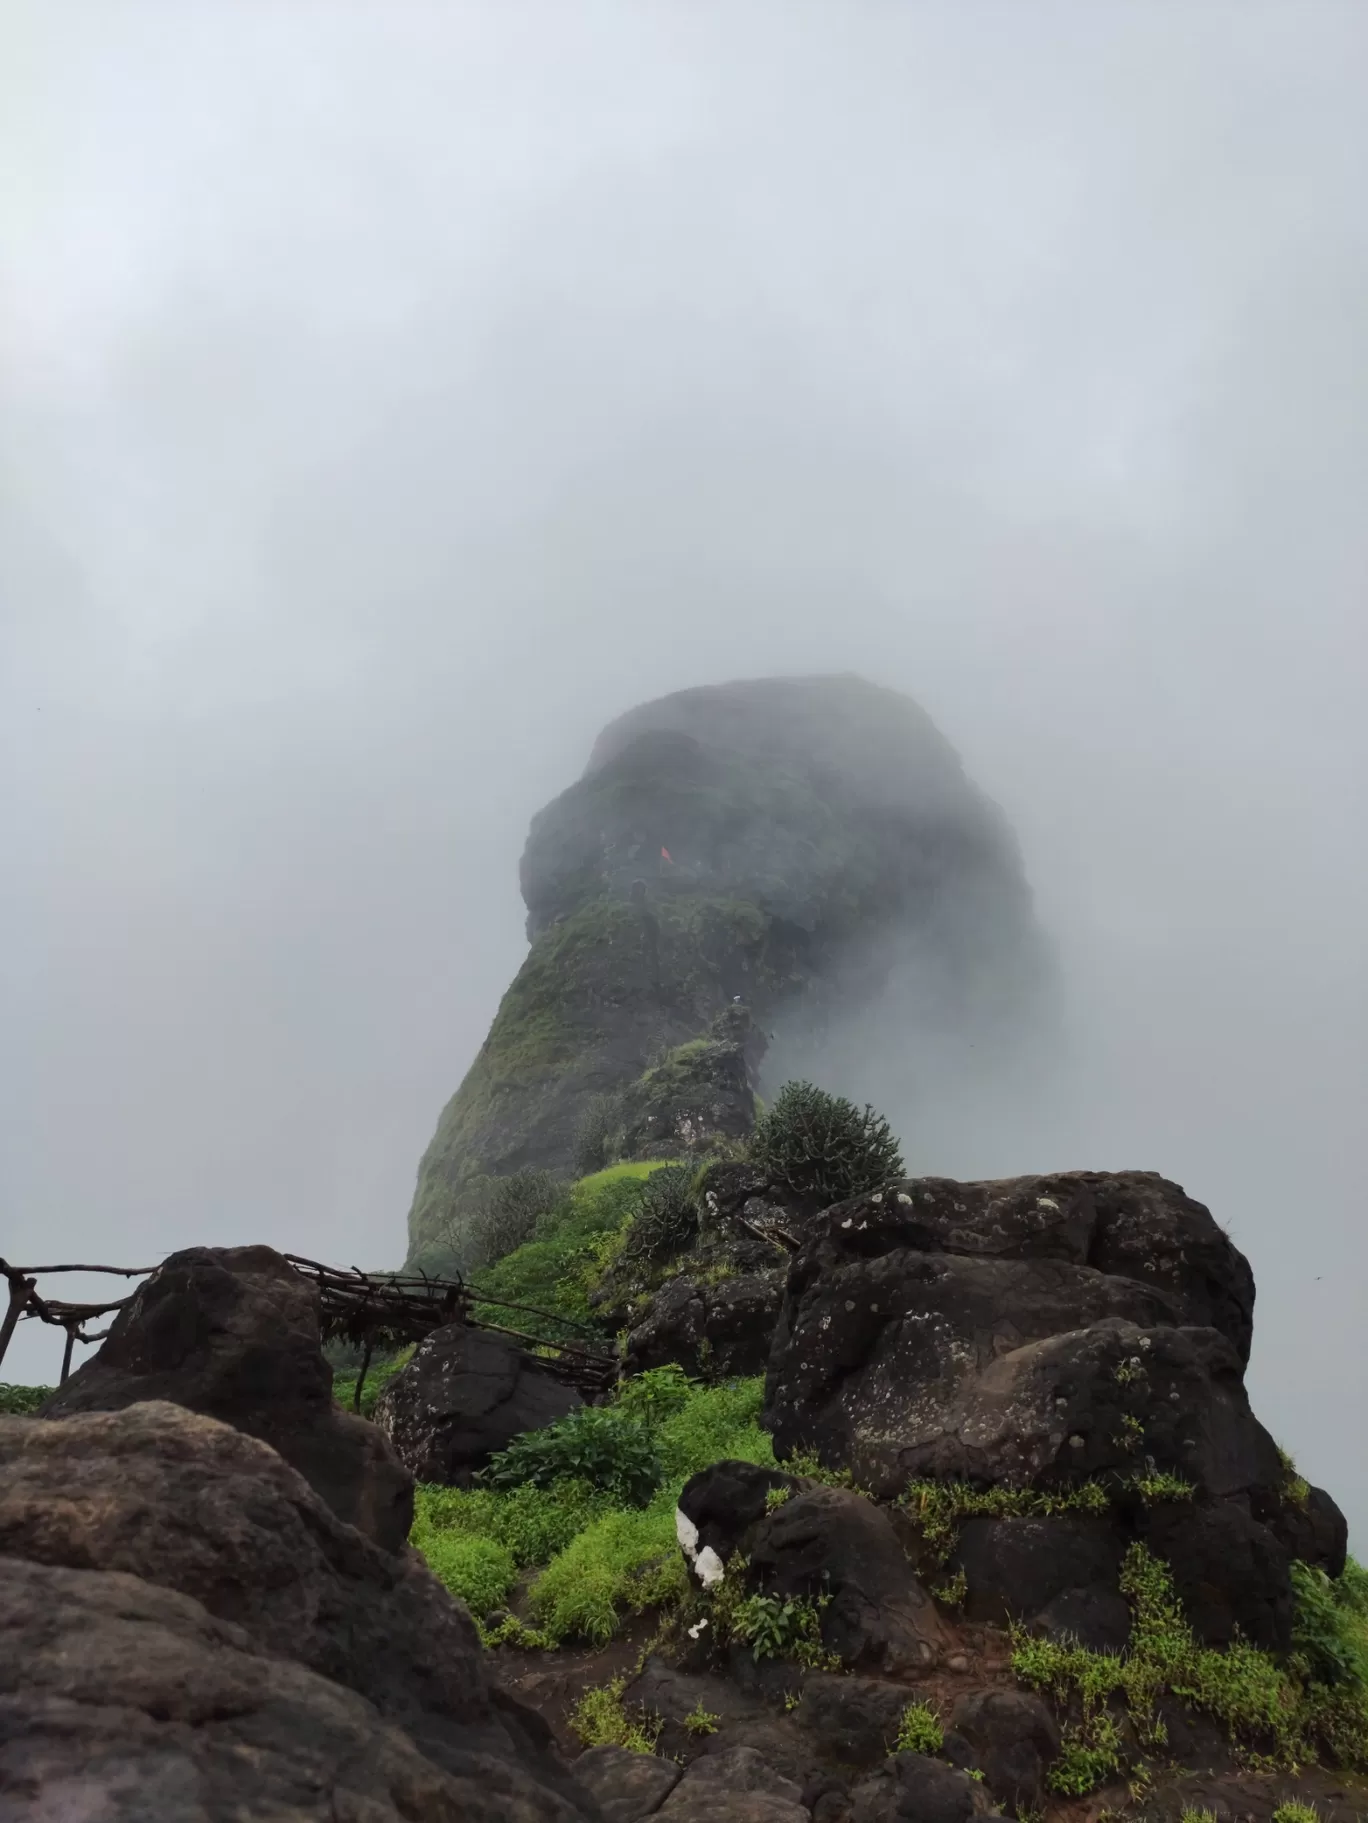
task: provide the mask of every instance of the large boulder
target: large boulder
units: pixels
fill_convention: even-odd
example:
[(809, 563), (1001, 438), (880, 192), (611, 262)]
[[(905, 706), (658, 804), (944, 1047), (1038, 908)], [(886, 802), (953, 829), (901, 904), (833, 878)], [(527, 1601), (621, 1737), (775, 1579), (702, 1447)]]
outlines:
[(904, 1752), (895, 1754), (885, 1765), (854, 1789), (849, 1815), (852, 1823), (969, 1823), (993, 1811), (983, 1784), (960, 1770), (923, 1755)]
[(174, 1253), (144, 1281), (117, 1317), (105, 1342), (39, 1409), (44, 1419), (113, 1411), (146, 1401), (167, 1401), (221, 1421), (270, 1445), (308, 1481), (334, 1513), (392, 1552), (404, 1544), (413, 1520), (413, 1479), (376, 1427), (338, 1408), (332, 1400), (332, 1372), (321, 1352), (318, 1290), (269, 1246), (222, 1248), (195, 1247)]
[(475, 1473), (519, 1434), (544, 1427), (583, 1404), (579, 1394), (507, 1337), (456, 1322), (429, 1333), (406, 1365), (390, 1378), (376, 1403), (375, 1422), (389, 1437), (399, 1457), (419, 1481), (447, 1485), (469, 1485)]
[(678, 1520), (681, 1543), (701, 1584), (711, 1587), (737, 1552), (748, 1560), (748, 1575), (760, 1591), (785, 1599), (823, 1597), (822, 1635), (825, 1646), (849, 1666), (898, 1673), (924, 1671), (938, 1663), (947, 1637), (932, 1600), (917, 1579), (886, 1512), (850, 1490), (814, 1485), (742, 1462), (722, 1462), (692, 1477), (680, 1494)]
[(697, 1378), (712, 1379), (752, 1376), (764, 1372), (782, 1297), (782, 1276), (777, 1270), (740, 1274), (716, 1280), (679, 1275), (654, 1294), (626, 1338), (623, 1367), (629, 1374), (675, 1362)]
[[(1129, 1627), (1115, 1578), (1123, 1546), (1138, 1536), (1168, 1560), (1200, 1636), (1221, 1643), (1237, 1629), (1273, 1647), (1288, 1645), (1291, 1613), (1289, 1570), (1294, 1554), (1335, 1572), (1343, 1565), (1343, 1522), (1328, 1495), (1293, 1484), (1277, 1446), (1252, 1413), (1244, 1385), (1254, 1294), (1249, 1265), (1203, 1206), (1157, 1174), (1074, 1172), (980, 1183), (913, 1178), (833, 1207), (812, 1223), (790, 1269), (767, 1374), (765, 1417), (780, 1457), (807, 1450), (888, 1499), (917, 1479), (1046, 1492), (1098, 1480), (1112, 1498), (1111, 1516), (1092, 1527), (1075, 1518), (973, 1522), (958, 1543), (971, 1617), (1021, 1620), (1114, 1649)], [(1142, 1492), (1156, 1475), (1181, 1478), (1192, 1492), (1170, 1520)]]
[(289, 1660), (365, 1699), (378, 1715), (402, 1728), (432, 1765), (458, 1773), (473, 1754), (524, 1767), (528, 1779), (573, 1793), (537, 1718), (489, 1686), (472, 1621), (410, 1548), (389, 1553), (343, 1522), (273, 1449), (235, 1429), (168, 1404), (142, 1404), (118, 1412), (81, 1415), (55, 1425), (38, 1419), (0, 1419), (0, 1554), (57, 1570), (99, 1572), (172, 1590), (240, 1631), (253, 1652)]
[(448, 1768), (436, 1763), (364, 1697), (259, 1644), (246, 1629), (211, 1614), (198, 1600), (133, 1575), (58, 1567), (0, 1555), (0, 1810), (7, 1822), (204, 1823), (209, 1819), (269, 1818), (275, 1823), (336, 1823), (343, 1818), (374, 1823), (588, 1823), (596, 1814), (591, 1801), (543, 1785), (504, 1755), (474, 1749)]

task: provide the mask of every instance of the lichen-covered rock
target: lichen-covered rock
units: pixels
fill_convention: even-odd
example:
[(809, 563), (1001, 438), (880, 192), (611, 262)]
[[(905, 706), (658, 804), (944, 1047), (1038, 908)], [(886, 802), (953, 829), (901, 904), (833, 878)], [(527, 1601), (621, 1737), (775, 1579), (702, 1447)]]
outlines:
[(950, 1719), (954, 1732), (971, 1750), (973, 1767), (982, 1773), (990, 1794), (1013, 1815), (1019, 1817), (1024, 1809), (1039, 1810), (1046, 1796), (1045, 1775), (1060, 1749), (1060, 1729), (1047, 1704), (1039, 1697), (1022, 1690), (990, 1689), (968, 1693), (956, 1702)]
[(901, 1752), (853, 1790), (850, 1811), (851, 1823), (966, 1823), (991, 1813), (992, 1808), (983, 1784), (970, 1778), (966, 1773), (923, 1755)]
[(462, 1186), (477, 1174), (507, 1174), (527, 1165), (570, 1168), (578, 1122), (592, 1096), (627, 1093), (631, 1148), (694, 1146), (699, 1131), (744, 1132), (752, 1111), (746, 1073), (715, 1050), (714, 1022), (740, 999), (763, 1031), (783, 1008), (854, 1007), (880, 994), (893, 969), (913, 959), (936, 984), (943, 1017), (953, 1022), (970, 1005), (1023, 1032), (1038, 1013), (1047, 971), (1014, 841), (1001, 815), (968, 781), (952, 749), (914, 702), (854, 678), (774, 678), (681, 692), (635, 709), (601, 734), (583, 777), (534, 817), (520, 871), (531, 951), (503, 999), (481, 1052), (443, 1114), (421, 1165), (409, 1221), (410, 1261), (438, 1260), (461, 1248)]
[(116, 1318), (106, 1341), (40, 1408), (44, 1419), (120, 1409), (145, 1401), (167, 1401), (214, 1418), (267, 1443), (303, 1476), (337, 1514), (391, 1551), (403, 1546), (413, 1520), (413, 1480), (379, 1430), (332, 1403), (332, 1371), (321, 1353), (318, 1289), (273, 1248), (250, 1246), (231, 1248), (191, 1248), (172, 1254), (139, 1288)]
[(578, 1393), (547, 1371), (535, 1358), (507, 1337), (458, 1323), (433, 1331), (421, 1342), (407, 1364), (388, 1380), (375, 1406), (375, 1423), (389, 1436), (400, 1459), (419, 1481), (444, 1485), (469, 1485), (473, 1475), (518, 1435), (548, 1425), (583, 1403)]
[(723, 1010), (707, 1033), (674, 1048), (627, 1087), (621, 1098), (616, 1150), (623, 1159), (679, 1158), (705, 1153), (724, 1142), (744, 1140), (755, 1126), (755, 1071), (766, 1045), (746, 1006), (738, 1003)]
[(809, 1823), (810, 1813), (802, 1802), (801, 1788), (774, 1770), (757, 1750), (743, 1746), (707, 1753), (693, 1762), (655, 1815), (664, 1823)]
[(605, 1745), (589, 1749), (575, 1761), (575, 1776), (601, 1807), (605, 1823), (640, 1823), (657, 1812), (664, 1800), (679, 1781), (681, 1774), (679, 1766), (654, 1754)]
[(739, 1274), (713, 1281), (687, 1276), (674, 1277), (653, 1295), (628, 1334), (624, 1347), (624, 1371), (632, 1374), (673, 1362), (700, 1379), (722, 1379), (755, 1375), (764, 1372), (782, 1299), (782, 1276), (776, 1269), (766, 1273)]
[[(1252, 1413), (1242, 1378), (1251, 1335), (1253, 1286), (1248, 1264), (1202, 1206), (1154, 1173), (1073, 1173), (981, 1183), (913, 1178), (822, 1213), (792, 1263), (768, 1367), (765, 1417), (780, 1457), (806, 1449), (890, 1499), (918, 1479), (1021, 1490), (1061, 1489), (1097, 1480), (1113, 1499), (1108, 1563), (1083, 1546), (1078, 1519), (1002, 1520), (967, 1529), (959, 1547), (971, 1614), (1030, 1621), (1055, 1634), (1082, 1625), (1098, 1643), (1113, 1643), (1124, 1622), (1113, 1567), (1131, 1539), (1162, 1539), (1200, 1637), (1222, 1643), (1236, 1626), (1267, 1645), (1287, 1646), (1291, 1615), (1289, 1569), (1293, 1551), (1342, 1564), (1338, 1515), (1327, 1495), (1293, 1488), (1278, 1449)], [(1155, 1474), (1181, 1480), (1190, 1492), (1171, 1523), (1136, 1490)]]

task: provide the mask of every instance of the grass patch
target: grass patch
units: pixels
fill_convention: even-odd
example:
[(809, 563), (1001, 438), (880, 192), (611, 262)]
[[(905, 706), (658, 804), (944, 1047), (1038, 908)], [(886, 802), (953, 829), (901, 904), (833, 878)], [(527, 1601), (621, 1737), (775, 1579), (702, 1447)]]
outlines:
[(474, 1313), (477, 1319), (506, 1325), (546, 1340), (566, 1340), (578, 1333), (574, 1325), (596, 1325), (597, 1320), (587, 1297), (621, 1248), (646, 1178), (670, 1161), (616, 1164), (577, 1181), (567, 1201), (539, 1222), (534, 1237), (477, 1275), (477, 1290), (551, 1313), (544, 1318), (477, 1304)]
[(979, 1489), (960, 1481), (917, 1480), (910, 1484), (897, 1503), (908, 1511), (920, 1527), (925, 1542), (936, 1560), (943, 1563), (955, 1546), (960, 1526), (970, 1517), (1047, 1516), (1067, 1512), (1101, 1512), (1108, 1509), (1108, 1495), (1100, 1483), (1090, 1481), (1057, 1490), (1017, 1489), (1002, 1487)]
[[(466, 1600), (454, 1577), (475, 1575), (476, 1558), (454, 1548), (454, 1540), (484, 1540), (502, 1549), (517, 1568), (544, 1566), (529, 1590), (529, 1605), (540, 1643), (557, 1644), (570, 1637), (606, 1644), (629, 1615), (679, 1601), (691, 1591), (675, 1531), (675, 1509), (685, 1480), (723, 1457), (774, 1466), (770, 1437), (757, 1424), (764, 1391), (762, 1377), (705, 1387), (689, 1381), (678, 1369), (660, 1369), (626, 1380), (613, 1405), (595, 1410), (606, 1421), (647, 1431), (662, 1478), (646, 1505), (631, 1505), (610, 1472), (605, 1487), (582, 1475), (471, 1489), (418, 1488), (412, 1540), (438, 1575)], [(498, 1560), (486, 1554), (479, 1574), (487, 1575)], [(545, 1431), (521, 1440), (530, 1447)]]
[(894, 1748), (895, 1752), (911, 1752), (926, 1755), (938, 1754), (944, 1744), (943, 1728), (937, 1712), (925, 1701), (912, 1701), (902, 1712)]
[(610, 1745), (641, 1753), (654, 1753), (663, 1725), (661, 1720), (638, 1705), (626, 1706), (623, 1701), (626, 1679), (619, 1677), (604, 1685), (586, 1690), (569, 1714), (568, 1725), (586, 1747)]
[[(361, 1416), (371, 1420), (380, 1395), (388, 1381), (411, 1359), (415, 1351), (415, 1345), (410, 1344), (388, 1358), (370, 1363), (363, 1384), (359, 1410)], [(334, 1370), (332, 1392), (334, 1403), (352, 1412), (359, 1368)]]
[[(1163, 1748), (1167, 1734), (1154, 1706), (1161, 1695), (1170, 1694), (1220, 1721), (1238, 1746), (1290, 1769), (1321, 1756), (1348, 1767), (1368, 1764), (1368, 1687), (1345, 1663), (1332, 1682), (1317, 1676), (1307, 1655), (1297, 1652), (1285, 1663), (1239, 1639), (1223, 1650), (1202, 1645), (1193, 1636), (1165, 1565), (1137, 1542), (1129, 1548), (1120, 1585), (1134, 1612), (1131, 1644), (1124, 1654), (1103, 1654), (1013, 1631), (1013, 1668), (1021, 1682), (1051, 1695), (1069, 1710), (1060, 1756), (1048, 1776), (1052, 1788), (1063, 1795), (1081, 1795), (1110, 1778), (1144, 1769), (1130, 1766), (1114, 1703), (1124, 1702), (1143, 1750)], [(1352, 1618), (1363, 1572), (1357, 1571), (1339, 1604)]]

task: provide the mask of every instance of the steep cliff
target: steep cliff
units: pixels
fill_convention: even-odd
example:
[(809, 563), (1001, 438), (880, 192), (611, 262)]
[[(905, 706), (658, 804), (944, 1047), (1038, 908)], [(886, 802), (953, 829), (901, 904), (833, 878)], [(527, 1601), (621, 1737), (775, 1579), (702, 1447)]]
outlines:
[[(467, 1076), (445, 1109), (422, 1163), (409, 1220), (410, 1261), (434, 1263), (460, 1250), (462, 1187), (477, 1175), (506, 1175), (527, 1166), (569, 1168), (586, 1111), (596, 1098), (623, 1096), (628, 1133), (686, 1149), (711, 1137), (700, 1064), (716, 1062), (720, 1132), (742, 1125), (764, 1038), (730, 1046), (719, 1040), (716, 1020), (740, 1000), (760, 1029), (799, 1007), (809, 1029), (836, 1006), (846, 1015), (879, 994), (895, 968), (912, 958), (935, 984), (939, 1019), (971, 1016), (1021, 1026), (1038, 1002), (1045, 967), (1014, 840), (1003, 816), (966, 777), (955, 752), (915, 702), (854, 677), (768, 678), (684, 691), (634, 709), (600, 734), (583, 776), (534, 817), (520, 869), (530, 949)], [(672, 1056), (691, 1103), (677, 1120), (659, 1101)], [(683, 1071), (678, 1050), (707, 1039)], [(649, 1122), (633, 1118), (654, 1095)]]

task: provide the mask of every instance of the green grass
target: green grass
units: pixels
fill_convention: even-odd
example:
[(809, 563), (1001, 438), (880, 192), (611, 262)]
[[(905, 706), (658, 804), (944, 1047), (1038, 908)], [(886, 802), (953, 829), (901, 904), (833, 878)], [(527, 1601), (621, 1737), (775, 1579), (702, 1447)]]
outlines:
[[(1124, 1654), (1094, 1653), (1072, 1644), (1014, 1633), (1013, 1669), (1020, 1681), (1055, 1698), (1068, 1712), (1061, 1754), (1049, 1776), (1051, 1787), (1063, 1795), (1081, 1795), (1111, 1778), (1143, 1770), (1129, 1764), (1115, 1706), (1124, 1702), (1143, 1750), (1162, 1750), (1167, 1735), (1154, 1705), (1166, 1693), (1215, 1718), (1245, 1752), (1291, 1769), (1320, 1756), (1347, 1767), (1368, 1765), (1368, 1687), (1345, 1668), (1333, 1682), (1317, 1675), (1305, 1654), (1294, 1654), (1285, 1664), (1239, 1638), (1222, 1650), (1198, 1643), (1186, 1619), (1166, 1566), (1138, 1543), (1129, 1548), (1120, 1585), (1133, 1610), (1132, 1641)], [(1346, 1632), (1362, 1620), (1353, 1613), (1363, 1572), (1357, 1566), (1340, 1603)], [(1324, 1630), (1332, 1624), (1322, 1612), (1318, 1623)]]
[(568, 1717), (570, 1728), (587, 1748), (607, 1745), (647, 1754), (654, 1752), (663, 1726), (662, 1720), (634, 1704), (630, 1709), (622, 1702), (627, 1679), (619, 1677), (602, 1686), (585, 1690)]
[(894, 1751), (932, 1755), (938, 1753), (944, 1745), (943, 1729), (939, 1716), (925, 1701), (912, 1701), (902, 1712)]
[[(367, 1369), (360, 1402), (360, 1415), (368, 1419), (372, 1419), (377, 1401), (385, 1385), (412, 1358), (416, 1346), (411, 1344), (387, 1359), (372, 1362)], [(353, 1408), (353, 1402), (359, 1371), (356, 1367), (334, 1371), (332, 1391), (334, 1402), (350, 1412)]]
[(535, 1237), (474, 1277), (479, 1291), (550, 1312), (545, 1319), (488, 1305), (476, 1305), (476, 1317), (549, 1340), (567, 1340), (579, 1333), (573, 1326), (596, 1323), (587, 1295), (616, 1252), (633, 1212), (641, 1182), (670, 1161), (616, 1164), (575, 1183), (567, 1206), (540, 1222)]
[(0, 1416), (30, 1416), (56, 1389), (49, 1387), (23, 1386), (0, 1382)]
[(504, 1491), (486, 1487), (466, 1490), (419, 1486), (412, 1540), (445, 1584), (469, 1603), (468, 1586), (485, 1598), (492, 1569), (503, 1561), (489, 1553), (477, 1558), (467, 1546), (481, 1540), (502, 1550), (515, 1569), (542, 1566), (529, 1591), (529, 1606), (540, 1635), (551, 1645), (574, 1638), (601, 1644), (612, 1638), (630, 1615), (678, 1601), (691, 1591), (675, 1531), (675, 1510), (684, 1481), (718, 1459), (733, 1458), (773, 1466), (772, 1443), (757, 1423), (764, 1389), (761, 1377), (709, 1387), (697, 1386), (671, 1375), (677, 1390), (669, 1398), (660, 1372), (625, 1382), (617, 1403), (632, 1423), (651, 1413), (652, 1437), (666, 1479), (645, 1508), (616, 1504), (611, 1494), (586, 1482), (563, 1480), (544, 1488), (528, 1484)]

